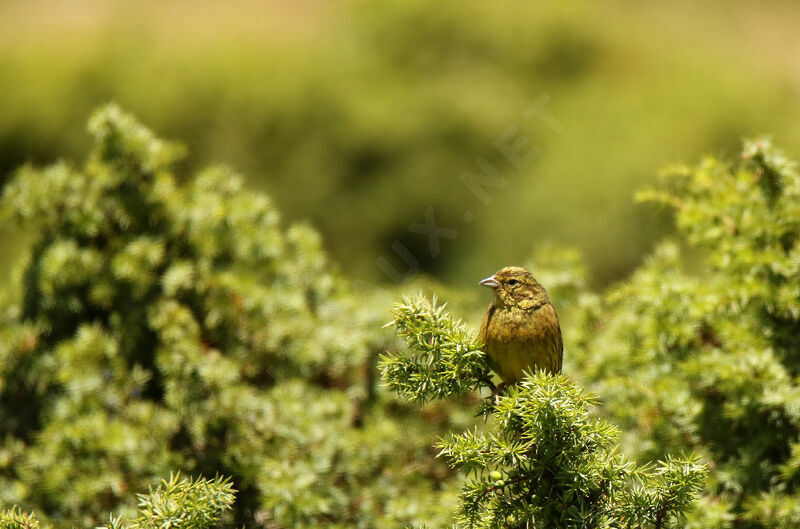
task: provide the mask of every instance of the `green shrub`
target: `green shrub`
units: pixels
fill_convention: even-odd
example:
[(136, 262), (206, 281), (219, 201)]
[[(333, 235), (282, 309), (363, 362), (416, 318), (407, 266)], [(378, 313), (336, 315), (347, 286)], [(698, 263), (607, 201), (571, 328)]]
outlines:
[(646, 459), (659, 456), (667, 450), (684, 449), (704, 454), (712, 471), (703, 506), (690, 516), (691, 527), (794, 527), (800, 523), (798, 465), (800, 421), (800, 247), (800, 179), (794, 165), (767, 141), (746, 142), (741, 159), (732, 163), (709, 158), (695, 167), (680, 167), (666, 172), (664, 187), (639, 194), (641, 199), (668, 205), (674, 210), (682, 239), (662, 244), (640, 270), (601, 299), (585, 296), (570, 343), (584, 380), (603, 398), (607, 415), (632, 433), (627, 444), (633, 452)]
[[(231, 510), (235, 494), (229, 480), (217, 477), (213, 479), (181, 479), (179, 475), (171, 475), (169, 481), (164, 480), (147, 494), (138, 494), (139, 506), (137, 516), (131, 520), (124, 520), (120, 517), (110, 516), (108, 525), (100, 529), (156, 529), (168, 527), (178, 529), (207, 529), (215, 527), (224, 512)], [(23, 512), (16, 507), (0, 511), (0, 529), (38, 529), (40, 525), (34, 514)]]
[[(703, 485), (704, 467), (692, 460), (666, 460), (656, 465), (637, 466), (616, 452), (618, 430), (609, 424), (590, 415), (588, 407), (596, 402), (564, 376), (537, 372), (496, 398), (490, 395), (481, 410), (491, 421), (484, 431), (475, 430), (441, 439), (439, 453), (470, 478), (464, 486), (457, 518), (459, 526), (472, 528), (529, 527), (565, 528), (584, 527), (625, 528), (668, 527), (686, 510)], [(488, 379), (490, 371), (479, 341), (464, 325), (445, 312), (443, 307), (419, 297), (396, 306), (394, 325), (407, 342), (410, 352), (384, 356), (382, 364), (384, 380), (402, 396), (419, 401), (435, 398), (457, 397), (470, 390), (494, 387)]]
[[(230, 170), (212, 167), (189, 179), (176, 175), (182, 148), (159, 139), (115, 106), (108, 106), (90, 120), (95, 144), (85, 164), (20, 169), (3, 191), (0, 213), (36, 235), (11, 287), (0, 292), (0, 503), (19, 506), (3, 512), (4, 525), (35, 528), (38, 521), (59, 527), (102, 524), (115, 511), (110, 527), (137, 517), (132, 491), (143, 490), (173, 470), (207, 479), (222, 473), (239, 493), (231, 513), (207, 503), (222, 523), (286, 527), (399, 527), (422, 520), (441, 526), (455, 511), (462, 526), (515, 527), (526, 520), (555, 527), (794, 527), (800, 523), (800, 385), (800, 179), (792, 164), (766, 141), (746, 143), (742, 159), (732, 164), (708, 158), (697, 167), (670, 170), (663, 187), (640, 196), (673, 208), (682, 238), (663, 243), (632, 277), (600, 296), (587, 291), (576, 252), (547, 247), (534, 258), (534, 271), (556, 300), (565, 328), (565, 372), (600, 396), (602, 420), (591, 412), (595, 401), (562, 377), (534, 376), (493, 403), (475, 399), (491, 376), (472, 332), (434, 304), (417, 299), (397, 308), (394, 324), (408, 341), (406, 350), (380, 331), (380, 307), (390, 294), (379, 290), (358, 291), (330, 268), (317, 233), (304, 224), (281, 228), (278, 212), (264, 195), (246, 190)], [(382, 363), (385, 380), (405, 398), (428, 403), (422, 411), (388, 396), (375, 385), (376, 352), (389, 349)], [(700, 484), (701, 465), (693, 459), (670, 460), (668, 453), (699, 453), (710, 473), (699, 507), (682, 518)], [(458, 503), (454, 471), (431, 452), (438, 432), (442, 454), (454, 468), (469, 475)], [(472, 423), (476, 406), (489, 422)], [(468, 426), (476, 428), (462, 436), (448, 433)]]
[(225, 168), (208, 169), (179, 186), (173, 169), (182, 149), (159, 139), (115, 105), (99, 110), (89, 122), (96, 143), (83, 167), (62, 163), (43, 169), (22, 168), (5, 188), (2, 213), (39, 235), (8, 292), (0, 317), (0, 503), (17, 505), (60, 527), (96, 525), (113, 510), (130, 516), (134, 507), (130, 493), (175, 470), (202, 476), (227, 475), (240, 493), (228, 522), (275, 527), (358, 526), (400, 527), (422, 514), (433, 519), (449, 510), (447, 496), (433, 493), (445, 489), (450, 472), (427, 453), (433, 435), (446, 416), (428, 422), (406, 421), (407, 409), (377, 392), (371, 372), (376, 350), (390, 345), (367, 300), (380, 292), (357, 296), (342, 278), (330, 270), (317, 233), (304, 224), (281, 229), (278, 213), (266, 196), (243, 189), (240, 179)]

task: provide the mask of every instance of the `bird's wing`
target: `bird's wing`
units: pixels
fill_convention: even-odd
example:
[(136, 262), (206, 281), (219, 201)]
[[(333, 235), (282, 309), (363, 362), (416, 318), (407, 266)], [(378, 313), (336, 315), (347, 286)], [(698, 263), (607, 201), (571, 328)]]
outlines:
[(563, 341), (562, 332), (560, 327), (560, 323), (557, 319), (557, 331), (555, 340), (556, 342), (558, 352), (557, 359), (557, 365), (556, 372), (561, 372), (562, 368), (563, 358)]
[(530, 355), (528, 362), (534, 361), (538, 369), (546, 369), (553, 373), (561, 372), (563, 356), (563, 340), (559, 320), (552, 304), (548, 303), (538, 308), (536, 317), (529, 319), (526, 329), (526, 341)]
[(552, 304), (548, 304), (544, 309), (546, 312), (546, 317), (550, 320), (551, 324), (547, 328), (549, 332), (544, 337), (549, 343), (551, 348), (552, 354), (551, 358), (553, 363), (552, 367), (555, 373), (561, 372), (563, 360), (563, 338), (559, 320)]

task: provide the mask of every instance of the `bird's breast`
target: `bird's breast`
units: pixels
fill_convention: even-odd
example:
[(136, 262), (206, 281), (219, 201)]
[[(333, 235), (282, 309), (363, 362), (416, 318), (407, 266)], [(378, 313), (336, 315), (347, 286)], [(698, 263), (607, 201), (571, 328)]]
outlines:
[(496, 308), (487, 315), (484, 337), (488, 356), (495, 370), (507, 382), (517, 382), (525, 370), (546, 369), (551, 372), (558, 372), (561, 368), (561, 356), (562, 346), (560, 329), (557, 317), (552, 307), (549, 303), (532, 310)]

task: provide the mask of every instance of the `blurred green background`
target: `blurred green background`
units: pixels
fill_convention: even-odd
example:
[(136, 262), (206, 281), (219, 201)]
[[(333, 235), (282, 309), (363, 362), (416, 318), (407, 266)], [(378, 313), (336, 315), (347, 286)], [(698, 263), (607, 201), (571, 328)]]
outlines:
[[(433, 4), (416, 0), (168, 2), (84, 1), (71, 2), (2, 0), (0, 8), (0, 183), (21, 163), (45, 164), (60, 158), (75, 160), (89, 147), (89, 135), (76, 133), (94, 108), (113, 99), (163, 136), (186, 143), (191, 153), (185, 174), (211, 163), (227, 163), (246, 176), (251, 186), (268, 192), (288, 219), (308, 219), (323, 232), (326, 247), (347, 275), (371, 282), (390, 281), (375, 263), (381, 255), (402, 271), (403, 263), (390, 247), (398, 239), (413, 253), (423, 270), (452, 285), (470, 282), (504, 265), (521, 262), (539, 245), (551, 240), (580, 247), (587, 259), (593, 284), (600, 286), (623, 276), (670, 226), (666, 215), (634, 204), (631, 196), (667, 163), (696, 160), (703, 153), (731, 155), (739, 151), (740, 137), (768, 133), (790, 151), (800, 142), (800, 39), (796, 38), (800, 9), (796, 2), (690, 1), (529, 2), (453, 0)], [(492, 201), (485, 205), (459, 181), (463, 172), (479, 172), (477, 159), (484, 158), (509, 182), (503, 189), (486, 189)], [(442, 240), (441, 253), (432, 257), (426, 237), (408, 230), (409, 224), (425, 222), (426, 209), (433, 208), (438, 226), (459, 230), (455, 238)], [(518, 170), (494, 144), (504, 133), (525, 139), (539, 154)], [(0, 270), (5, 278), (23, 235), (0, 226), (3, 248)], [(541, 98), (556, 122), (524, 117), (524, 111)]]

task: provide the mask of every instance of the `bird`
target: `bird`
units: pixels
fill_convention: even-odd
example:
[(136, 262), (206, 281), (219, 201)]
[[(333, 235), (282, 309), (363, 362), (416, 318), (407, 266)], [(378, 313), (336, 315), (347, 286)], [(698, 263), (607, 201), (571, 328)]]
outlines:
[(536, 280), (531, 272), (522, 267), (511, 266), (503, 268), (478, 283), (494, 290), (494, 298), (484, 317), (479, 334), (484, 344), (490, 366), (499, 375), (503, 382), (498, 390), (502, 391), (505, 387), (516, 384), (523, 378), (525, 372), (544, 370), (555, 375), (562, 370), (563, 342), (558, 317), (545, 288)]

